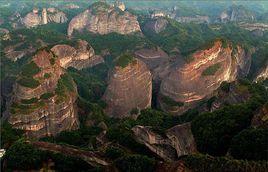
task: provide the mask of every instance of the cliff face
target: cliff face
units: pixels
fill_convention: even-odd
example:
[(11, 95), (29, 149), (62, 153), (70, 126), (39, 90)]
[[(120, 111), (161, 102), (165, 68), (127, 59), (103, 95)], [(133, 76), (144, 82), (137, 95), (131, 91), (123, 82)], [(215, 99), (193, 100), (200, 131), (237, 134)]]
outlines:
[(208, 23), (210, 22), (210, 18), (207, 16), (200, 16), (196, 15), (198, 16), (188, 16), (190, 17), (186, 16), (177, 17), (175, 18), (178, 22), (183, 23), (189, 23), (191, 22), (200, 24), (198, 23)]
[(90, 32), (101, 34), (107, 34), (113, 32), (119, 33), (122, 34), (127, 34), (140, 31), (140, 27), (136, 16), (133, 15), (126, 11), (123, 11), (118, 8), (111, 6), (110, 5), (103, 2), (97, 2), (92, 5), (86, 10), (75, 17), (73, 18), (69, 24), (68, 31), (68, 35), (71, 36), (74, 30), (76, 30), (80, 31), (84, 29)]
[(266, 80), (268, 77), (268, 61), (265, 66), (261, 69), (259, 71), (257, 75), (254, 80), (256, 82), (258, 82)]
[(223, 11), (220, 15), (220, 21), (223, 22), (231, 21), (234, 22), (253, 21), (257, 18), (256, 17), (255, 14), (242, 6), (238, 6), (234, 5), (227, 10)]
[(149, 127), (141, 126), (135, 126), (132, 130), (135, 136), (135, 138), (139, 143), (143, 144), (160, 157), (167, 161), (172, 161), (178, 159), (180, 156), (185, 155), (196, 152), (196, 148), (195, 143), (193, 136), (191, 132), (191, 126), (189, 123), (185, 123), (187, 124), (178, 125), (171, 128), (166, 131), (165, 136), (162, 136), (152, 131)]
[(51, 135), (54, 135), (64, 130), (74, 129), (74, 128), (78, 127), (78, 120), (75, 106), (75, 102), (77, 98), (77, 93), (75, 84), (71, 78), (65, 73), (64, 69), (60, 67), (60, 62), (56, 60), (52, 52), (45, 50), (40, 50), (33, 58), (31, 62), (25, 67), (14, 86), (13, 94), (8, 111), (10, 113), (9, 122), (13, 127), (25, 130), (27, 135), (31, 137), (39, 137)]
[(250, 67), (250, 55), (244, 51), (241, 47), (237, 46), (238, 47), (232, 48), (229, 44), (223, 46), (223, 43), (220, 41), (215, 41), (213, 46), (205, 50), (200, 50), (191, 55), (192, 61), (186, 64), (181, 67), (175, 67), (170, 73), (168, 77), (163, 80), (160, 87), (160, 91), (159, 102), (161, 107), (165, 110), (175, 114), (179, 114), (185, 111), (196, 104), (199, 101), (205, 98), (210, 96), (212, 92), (218, 88), (223, 81), (232, 81), (241, 76), (245, 76), (247, 74)]
[(64, 44), (57, 45), (52, 48), (51, 51), (58, 57), (60, 64), (63, 68), (67, 68), (71, 66), (77, 69), (81, 69), (86, 67), (90, 67), (98, 64), (103, 62), (104, 61), (102, 57), (97, 55), (96, 56), (94, 50), (86, 41), (80, 40), (79, 39), (74, 47)]
[(124, 67), (116, 66), (112, 72), (110, 78), (108, 82), (108, 86), (104, 94), (103, 99), (107, 104), (106, 112), (109, 116), (120, 118), (128, 116), (131, 110), (135, 108), (143, 109), (147, 108), (151, 106), (152, 90), (152, 77), (150, 72), (144, 63), (137, 59), (133, 59), (135, 60)]
[(161, 31), (165, 30), (166, 26), (167, 26), (168, 22), (165, 18), (159, 17), (157, 18), (155, 18), (147, 22), (144, 27), (145, 30), (150, 30), (156, 33), (160, 33)]
[(45, 24), (52, 22), (57, 23), (63, 23), (67, 22), (68, 18), (67, 20), (66, 14), (54, 8), (47, 8), (49, 9), (44, 8), (40, 13), (38, 9), (33, 9), (33, 11), (29, 13), (22, 19), (22, 23), (28, 28), (33, 27), (40, 25)]

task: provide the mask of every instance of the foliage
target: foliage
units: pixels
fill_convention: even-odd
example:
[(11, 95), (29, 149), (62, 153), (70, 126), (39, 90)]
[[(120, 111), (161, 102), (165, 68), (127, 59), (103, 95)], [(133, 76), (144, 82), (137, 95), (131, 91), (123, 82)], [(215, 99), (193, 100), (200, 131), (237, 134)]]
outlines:
[(113, 147), (108, 147), (105, 151), (105, 156), (109, 158), (114, 160), (115, 159), (119, 158), (125, 155), (125, 151), (118, 147), (112, 146)]
[(225, 157), (214, 157), (207, 155), (197, 154), (193, 154), (195, 155), (188, 155), (181, 158), (184, 162), (187, 168), (194, 172), (222, 172), (224, 168), (224, 171), (237, 172), (242, 172), (246, 171), (250, 172), (261, 171), (265, 171), (267, 167), (267, 162), (263, 161), (253, 161), (239, 160), (235, 160)]
[(7, 162), (7, 167), (8, 169), (17, 170), (28, 170), (39, 169), (41, 166), (41, 161), (42, 163), (41, 156), (41, 152), (33, 147), (29, 144), (22, 140), (18, 140), (7, 150), (5, 155), (4, 158), (6, 158)]
[(32, 98), (30, 99), (23, 99), (22, 98), (21, 103), (26, 104), (30, 104), (38, 102), (38, 99), (36, 98)]
[(268, 158), (268, 149), (267, 145), (268, 141), (268, 129), (246, 129), (241, 132), (235, 136), (232, 140), (230, 148), (230, 152), (233, 157), (237, 159), (259, 160), (267, 160)]
[(204, 113), (198, 116), (193, 120), (192, 125), (192, 130), (197, 146), (198, 150), (203, 153), (207, 153), (213, 155), (225, 155), (229, 147), (232, 137), (238, 133), (245, 128), (249, 127), (252, 116), (252, 110), (248, 107), (244, 105), (230, 105), (223, 108), (210, 113)]
[(7, 122), (5, 122), (1, 124), (1, 147), (6, 149), (7, 148), (16, 141), (20, 139), (22, 137), (23, 131), (21, 130), (11, 128), (13, 127)]
[(128, 172), (144, 172), (144, 171), (148, 172), (152, 172), (154, 171), (155, 161), (154, 159), (149, 158), (145, 156), (139, 155), (127, 155), (120, 158), (115, 162), (116, 167), (121, 171)]
[(45, 73), (44, 76), (45, 79), (47, 79), (51, 77), (51, 74), (47, 73)]
[(21, 75), (27, 77), (25, 76), (30, 77), (31, 77), (40, 72), (41, 71), (39, 67), (37, 66), (35, 62), (31, 61), (33, 62), (31, 62), (23, 67), (22, 70)]
[(211, 66), (210, 66), (203, 71), (202, 74), (204, 76), (214, 75), (218, 70), (221, 66), (221, 64), (219, 63), (217, 63), (215, 64)]
[(116, 63), (116, 66), (121, 66), (119, 67), (125, 68), (129, 64), (135, 61), (135, 58), (129, 54), (124, 54), (122, 55), (117, 59), (115, 63)]
[(171, 107), (175, 106), (179, 106), (179, 107), (184, 105), (184, 103), (183, 102), (179, 102), (175, 101), (171, 98), (167, 96), (162, 95), (161, 98), (163, 100), (163, 104), (164, 103), (169, 106), (173, 106)]
[(17, 82), (22, 86), (30, 88), (35, 88), (39, 86), (40, 84), (41, 83), (37, 80), (31, 77), (21, 77)]
[(54, 96), (54, 94), (49, 92), (47, 93), (45, 93), (40, 96), (41, 99), (48, 99)]

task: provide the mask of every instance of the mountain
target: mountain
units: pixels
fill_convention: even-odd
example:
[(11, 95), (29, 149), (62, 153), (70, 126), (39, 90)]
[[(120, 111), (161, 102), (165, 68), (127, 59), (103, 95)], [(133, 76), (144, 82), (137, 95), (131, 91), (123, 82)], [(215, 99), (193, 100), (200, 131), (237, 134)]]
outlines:
[(40, 50), (33, 56), (32, 61), (27, 64), (23, 69), (14, 86), (13, 93), (8, 111), (10, 113), (9, 122), (14, 128), (23, 129), (29, 137), (42, 137), (51, 135), (55, 135), (61, 131), (73, 129), (77, 128), (79, 124), (77, 115), (75, 102), (77, 98), (77, 92), (75, 83), (60, 65), (59, 61), (52, 52), (44, 49)]
[(101, 34), (107, 34), (113, 32), (119, 33), (122, 34), (127, 34), (140, 31), (140, 27), (136, 16), (132, 14), (127, 11), (122, 11), (120, 8), (114, 7), (106, 3), (102, 2), (96, 2), (83, 12), (79, 14), (72, 19), (69, 24), (68, 31), (68, 35), (71, 36), (75, 30), (81, 31), (82, 30), (86, 30), (90, 32)]

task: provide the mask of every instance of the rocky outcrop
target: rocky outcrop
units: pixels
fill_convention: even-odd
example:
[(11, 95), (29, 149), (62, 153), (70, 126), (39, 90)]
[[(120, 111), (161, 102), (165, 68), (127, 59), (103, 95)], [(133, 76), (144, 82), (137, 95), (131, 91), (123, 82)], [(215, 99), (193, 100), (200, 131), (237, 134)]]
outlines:
[(67, 20), (66, 14), (54, 8), (43, 8), (41, 13), (40, 11), (39, 13), (39, 9), (35, 8), (34, 8), (32, 12), (28, 13), (22, 20), (22, 22), (26, 27), (31, 28), (29, 27), (34, 27), (40, 25), (46, 24), (51, 22), (58, 23), (63, 23), (67, 22), (68, 18)]
[(144, 27), (145, 30), (148, 30), (156, 33), (160, 33), (161, 31), (165, 30), (166, 26), (167, 26), (168, 22), (165, 18), (159, 17), (157, 18), (155, 18), (147, 22), (146, 23)]
[(257, 75), (254, 80), (256, 82), (258, 82), (266, 80), (268, 77), (268, 61), (267, 61), (265, 66), (259, 70)]
[[(107, 108), (105, 110), (108, 115), (113, 117), (120, 118), (124, 117), (129, 116), (131, 110), (136, 108), (141, 109), (149, 108), (151, 106), (152, 90), (152, 77), (150, 72), (145, 64), (141, 61), (137, 59), (134, 59), (125, 66), (121, 66), (117, 65), (111, 73), (108, 83), (108, 86), (104, 94), (103, 99), (107, 104)], [(119, 60), (124, 60), (125, 56), (121, 56), (124, 58)]]
[(140, 31), (140, 27), (138, 21), (137, 22), (137, 17), (126, 11), (123, 11), (118, 8), (111, 6), (110, 5), (103, 2), (97, 2), (93, 4), (89, 7), (89, 8), (72, 19), (70, 23), (69, 24), (68, 31), (68, 35), (71, 36), (74, 31), (75, 30), (79, 31), (86, 30), (93, 33), (103, 34), (107, 34), (113, 32), (115, 32), (121, 34), (127, 34)]
[(60, 62), (55, 58), (54, 54), (50, 51), (44, 49), (38, 51), (34, 56), (31, 62), (24, 67), (13, 88), (13, 95), (8, 107), (9, 117), (9, 123), (15, 128), (25, 130), (27, 135), (30, 137), (40, 137), (54, 135), (64, 130), (74, 129), (78, 127), (78, 120), (75, 102), (77, 98), (77, 93), (75, 84), (71, 77), (67, 75), (62, 67), (60, 67)]
[(232, 81), (241, 76), (245, 76), (248, 72), (250, 67), (251, 61), (250, 56), (250, 52), (246, 52), (239, 46), (233, 47), (228, 43), (218, 40), (209, 48), (195, 52), (191, 56), (192, 61), (181, 66), (175, 67), (166, 78), (162, 81), (161, 85), (160, 90), (159, 102), (162, 109), (171, 113), (180, 114), (185, 111), (194, 106), (201, 100), (207, 97), (211, 96), (214, 90), (218, 88), (223, 81)]
[(58, 58), (62, 67), (67, 68), (71, 66), (77, 69), (81, 69), (87, 67), (91, 67), (100, 63), (104, 62), (103, 58), (101, 56), (95, 55), (94, 49), (85, 41), (81, 40), (79, 40), (75, 43), (77, 44), (73, 47), (65, 44), (55, 45), (51, 50)]
[(229, 8), (230, 9), (225, 10), (221, 13), (219, 17), (221, 22), (229, 22), (227, 21), (235, 22), (239, 22), (252, 21), (256, 20), (256, 18), (255, 14), (241, 5), (239, 6), (234, 5)]
[(208, 23), (210, 22), (210, 18), (207, 16), (201, 16), (197, 15), (195, 16), (186, 16), (176, 17), (175, 20), (181, 23), (199, 23), (197, 24), (204, 23)]
[(165, 135), (160, 135), (154, 132), (149, 128), (151, 127), (139, 126), (135, 126), (132, 130), (135, 136), (135, 138), (139, 143), (143, 144), (147, 147), (153, 152), (163, 159), (167, 161), (172, 161), (177, 159), (181, 156), (189, 154), (196, 152), (196, 148), (195, 143), (193, 136), (191, 132), (191, 127), (190, 123), (186, 123), (184, 124), (175, 126), (169, 129), (165, 132)]
[(252, 31), (258, 30), (263, 31), (267, 31), (268, 29), (268, 24), (260, 23), (239, 23), (239, 27), (240, 27), (247, 30)]

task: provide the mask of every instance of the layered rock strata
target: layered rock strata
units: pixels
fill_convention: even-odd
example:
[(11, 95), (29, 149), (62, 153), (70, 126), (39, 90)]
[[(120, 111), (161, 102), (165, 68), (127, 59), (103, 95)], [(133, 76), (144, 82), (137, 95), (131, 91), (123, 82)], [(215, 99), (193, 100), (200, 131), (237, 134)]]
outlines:
[(108, 115), (114, 117), (119, 118), (126, 117), (130, 115), (131, 110), (136, 108), (141, 109), (149, 108), (151, 106), (152, 90), (152, 76), (149, 70), (145, 64), (141, 61), (137, 59), (132, 60), (126, 67), (116, 66), (113, 71), (112, 71), (108, 82), (108, 86), (104, 94), (103, 99), (107, 104), (107, 108), (105, 110)]
[(74, 17), (69, 24), (68, 31), (68, 35), (71, 36), (75, 30), (79, 31), (86, 30), (93, 33), (104, 34), (106, 34), (114, 32), (121, 34), (127, 34), (140, 31), (140, 27), (136, 16), (133, 15), (127, 11), (123, 11), (116, 7), (114, 7), (110, 5), (103, 2), (97, 2), (93, 4), (88, 8), (88, 9)]
[(60, 63), (51, 52), (44, 49), (38, 51), (30, 63), (26, 65), (14, 86), (13, 90), (13, 94), (8, 111), (10, 113), (9, 122), (13, 127), (24, 130), (29, 137), (40, 137), (54, 135), (64, 130), (68, 130), (77, 128), (79, 124), (77, 115), (75, 102), (77, 98), (77, 93), (76, 86), (72, 79), (67, 75), (62, 67), (60, 67)]
[(55, 45), (51, 50), (58, 58), (61, 66), (65, 68), (72, 67), (76, 68), (77, 69), (81, 69), (87, 67), (91, 67), (103, 62), (104, 62), (103, 58), (101, 56), (95, 55), (94, 49), (85, 41), (79, 39), (74, 47), (65, 44)]
[(224, 81), (232, 81), (241, 76), (245, 76), (248, 72), (251, 64), (250, 53), (243, 50), (240, 46), (234, 47), (226, 43), (223, 45), (222, 41), (218, 41), (214, 42), (213, 46), (204, 50), (201, 50), (194, 53), (191, 56), (192, 61), (183, 65), (182, 67), (180, 66), (175, 67), (170, 73), (162, 82), (160, 87), (160, 91), (159, 102), (162, 109), (169, 112), (176, 114), (180, 114), (185, 111), (194, 106), (201, 100), (210, 96), (220, 85)]
[(151, 127), (139, 126), (135, 126), (132, 130), (135, 136), (135, 138), (139, 143), (143, 144), (147, 147), (153, 152), (163, 159), (167, 161), (171, 161), (176, 160), (181, 156), (189, 154), (196, 152), (196, 148), (195, 143), (193, 136), (191, 132), (191, 127), (190, 123), (186, 123), (184, 124), (175, 126), (169, 129), (165, 132), (165, 135), (160, 135), (154, 132), (149, 128)]

